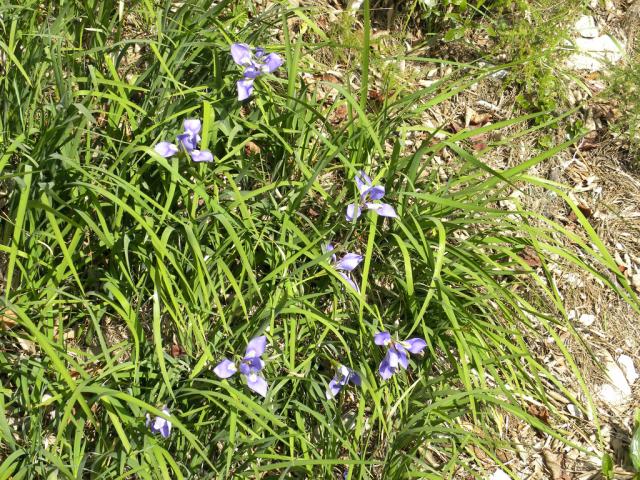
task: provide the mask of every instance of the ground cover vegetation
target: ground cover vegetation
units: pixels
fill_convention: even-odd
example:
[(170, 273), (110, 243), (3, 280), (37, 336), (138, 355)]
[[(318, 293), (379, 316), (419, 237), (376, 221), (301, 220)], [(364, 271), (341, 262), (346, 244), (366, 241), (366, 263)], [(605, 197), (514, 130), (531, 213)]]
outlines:
[[(396, 62), (435, 59), (389, 57), (371, 45), (372, 6), (366, 0), (358, 14), (364, 28), (347, 47), (318, 26), (313, 7), (277, 1), (266, 8), (240, 1), (27, 1), (0, 5), (0, 280), (3, 292), (0, 302), (0, 479), (63, 478), (488, 478), (480, 454), (511, 474), (503, 453), (517, 450), (502, 430), (516, 418), (561, 441), (571, 442), (552, 420), (557, 413), (547, 396), (550, 389), (561, 391), (580, 409), (593, 412), (591, 394), (557, 331), (574, 332), (549, 266), (559, 260), (583, 270), (637, 309), (637, 297), (583, 212), (558, 183), (530, 175), (529, 170), (576, 143), (579, 131), (532, 150), (526, 161), (498, 169), (491, 161), (492, 151), (527, 133), (553, 127), (566, 116), (553, 104), (529, 102), (523, 114), (469, 130), (448, 131), (424, 127), (422, 114), (499, 72), (505, 66), (447, 61), (453, 68), (448, 76), (414, 90), (395, 85)], [(304, 81), (313, 53), (328, 51), (351, 56), (359, 74), (354, 82), (339, 83), (326, 76), (312, 87)], [(522, 206), (511, 193), (526, 185), (560, 198), (575, 217), (579, 231)], [(549, 337), (564, 357), (575, 384), (561, 382), (529, 346), (536, 339)], [(456, 159), (453, 174), (443, 180), (429, 160), (445, 150)], [(372, 97), (370, 65), (387, 65), (386, 90)], [(531, 404), (548, 406), (551, 418), (543, 421), (529, 409)], [(408, 137), (417, 131), (426, 135), (416, 148), (406, 149)], [(479, 148), (470, 139), (481, 133), (497, 134)], [(511, 63), (521, 65), (539, 52), (525, 52)], [(319, 85), (334, 92), (332, 103), (321, 98)]]

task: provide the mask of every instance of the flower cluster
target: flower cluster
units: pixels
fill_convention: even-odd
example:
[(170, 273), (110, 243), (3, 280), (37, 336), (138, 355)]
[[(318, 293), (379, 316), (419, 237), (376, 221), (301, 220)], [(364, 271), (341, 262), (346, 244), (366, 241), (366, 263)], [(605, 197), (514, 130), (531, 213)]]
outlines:
[(243, 43), (236, 43), (231, 46), (231, 54), (234, 61), (237, 65), (244, 67), (243, 78), (237, 81), (238, 100), (242, 101), (250, 97), (252, 93), (255, 79), (261, 75), (267, 73), (272, 73), (280, 67), (284, 63), (282, 58), (278, 54), (274, 53), (266, 54), (264, 48), (259, 47), (254, 50), (248, 45)]
[(326, 393), (326, 399), (334, 399), (344, 386), (345, 386), (349, 383), (352, 383), (357, 386), (361, 386), (361, 378), (355, 371), (341, 364), (338, 368), (337, 373), (329, 383)]
[(206, 150), (198, 150), (198, 145), (201, 139), (200, 134), (202, 127), (200, 120), (196, 119), (185, 119), (183, 123), (184, 132), (176, 136), (178, 145), (164, 141), (158, 143), (154, 148), (155, 152), (166, 158), (171, 157), (177, 154), (181, 147), (195, 162), (209, 162), (213, 161), (213, 157), (212, 153)]
[(347, 206), (346, 213), (346, 220), (352, 221), (360, 216), (363, 209), (368, 209), (382, 216), (386, 217), (397, 218), (397, 214), (391, 204), (375, 202), (384, 198), (386, 188), (382, 185), (373, 185), (372, 179), (362, 170), (355, 176), (355, 180), (360, 196), (359, 203), (352, 203)]
[[(266, 351), (267, 340), (265, 335), (252, 338), (248, 343), (243, 357), (236, 361), (225, 358), (212, 369), (215, 375), (222, 379), (227, 379), (239, 372), (244, 377), (249, 388), (263, 397), (267, 396), (268, 384), (262, 373), (265, 365), (262, 356)], [(237, 82), (238, 100), (246, 100), (252, 93), (255, 79), (266, 73), (272, 73), (283, 64), (283, 59), (275, 53), (266, 54), (263, 48), (252, 49), (248, 44), (236, 43), (231, 46), (231, 55), (236, 64), (244, 67), (243, 78)], [(394, 340), (388, 332), (384, 331), (374, 334), (374, 344), (386, 347), (386, 354), (379, 366), (379, 374), (385, 380), (391, 378), (400, 368), (407, 369), (409, 364), (409, 354), (421, 354), (427, 344), (422, 338), (412, 338), (404, 341)], [(370, 210), (384, 217), (397, 218), (396, 210), (390, 204), (379, 201), (385, 196), (385, 185), (374, 184), (372, 179), (361, 169), (354, 178), (359, 194), (359, 201), (348, 205), (346, 211), (347, 221), (354, 221), (359, 217), (364, 209)], [(186, 119), (183, 123), (184, 132), (177, 136), (177, 145), (169, 142), (159, 142), (153, 149), (164, 158), (172, 157), (182, 151), (189, 155), (196, 162), (213, 162), (213, 155), (208, 151), (198, 149), (202, 126), (199, 119)], [(330, 243), (324, 247), (325, 254), (331, 252), (331, 266), (356, 292), (360, 292), (359, 287), (350, 274), (364, 260), (361, 254), (347, 252), (339, 260), (334, 252), (334, 246)], [(326, 399), (334, 399), (348, 383), (361, 386), (361, 376), (346, 365), (339, 364), (336, 373), (327, 386)], [(157, 416), (152, 420), (148, 413), (146, 424), (153, 434), (158, 433), (165, 438), (169, 437), (172, 425), (168, 419)], [(171, 414), (165, 405), (162, 410), (166, 417)]]
[(214, 369), (214, 373), (220, 378), (225, 379), (234, 375), (239, 369), (241, 373), (246, 379), (249, 388), (264, 397), (266, 396), (268, 385), (261, 372), (264, 367), (264, 362), (261, 357), (266, 348), (266, 338), (264, 335), (251, 339), (247, 345), (243, 359), (239, 362), (239, 366), (234, 362), (225, 357)]
[(408, 367), (408, 357), (407, 352), (414, 354), (422, 353), (427, 344), (422, 338), (414, 338), (403, 341), (393, 340), (391, 336), (388, 332), (379, 332), (374, 335), (374, 344), (387, 347), (387, 352), (379, 367), (379, 373), (382, 378), (386, 380), (390, 378), (396, 373), (399, 366), (406, 370)]

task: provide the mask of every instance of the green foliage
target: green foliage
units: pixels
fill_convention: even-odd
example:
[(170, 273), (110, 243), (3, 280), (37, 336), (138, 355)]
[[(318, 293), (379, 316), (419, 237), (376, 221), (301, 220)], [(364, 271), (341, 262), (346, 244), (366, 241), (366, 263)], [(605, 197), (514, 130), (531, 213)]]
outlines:
[(640, 64), (638, 60), (640, 56), (640, 52), (636, 51), (631, 54), (625, 63), (612, 67), (612, 73), (608, 79), (609, 85), (603, 96), (612, 103), (618, 113), (616, 120), (611, 126), (612, 130), (620, 134), (630, 142), (632, 162), (637, 166), (637, 162), (632, 159), (637, 155), (640, 145), (640, 136), (638, 132), (640, 128), (640, 92), (638, 88), (640, 80)]
[(607, 480), (612, 480), (614, 477), (614, 467), (613, 460), (610, 454), (604, 452), (602, 459), (602, 464), (601, 469), (603, 477)]
[(640, 410), (637, 410), (635, 415), (634, 430), (631, 440), (629, 448), (629, 456), (631, 460), (633, 466), (636, 472), (640, 473)]
[[(495, 460), (495, 448), (511, 446), (499, 433), (504, 418), (515, 418), (566, 441), (565, 436), (527, 413), (528, 397), (546, 402), (549, 385), (573, 396), (530, 350), (531, 339), (553, 337), (588, 399), (589, 394), (557, 331), (569, 328), (559, 292), (547, 282), (551, 255), (585, 269), (635, 305), (634, 293), (582, 213), (556, 184), (528, 176), (527, 170), (568, 146), (570, 142), (536, 152), (523, 164), (496, 172), (464, 145), (469, 136), (530, 122), (537, 114), (510, 119), (436, 141), (431, 137), (414, 151), (404, 149), (407, 131), (420, 130), (423, 111), (456, 95), (488, 72), (474, 71), (474, 77), (444, 81), (400, 98), (391, 94), (375, 112), (367, 108), (367, 81), (360, 92), (335, 84), (336, 101), (326, 106), (298, 80), (300, 57), (313, 46), (294, 39), (286, 20), (296, 14), (304, 26), (323, 35), (306, 13), (277, 7), (256, 13), (240, 2), (193, 1), (178, 7), (172, 2), (30, 1), (0, 6), (0, 47), (5, 54), (0, 81), (0, 182), (9, 195), (1, 206), (0, 263), (6, 267), (0, 319), (15, 318), (17, 325), (0, 333), (0, 478), (29, 479), (60, 478), (334, 478), (349, 468), (349, 478), (451, 478), (461, 470), (484, 476), (468, 452), (478, 447)], [(234, 99), (239, 71), (228, 55), (233, 41), (267, 45), (287, 58), (286, 76), (258, 80), (253, 101), (243, 106)], [(265, 375), (271, 385), (266, 400), (253, 395), (238, 378), (221, 381), (210, 370), (223, 357), (238, 352), (256, 334), (268, 335)], [(496, 206), (524, 181), (563, 197), (585, 231), (583, 236), (521, 206), (510, 212)], [(392, 221), (365, 214), (353, 225), (344, 220), (345, 205), (356, 198), (351, 178), (360, 167), (378, 174), (401, 217)], [(372, 334), (384, 328), (401, 337), (420, 336), (428, 341), (427, 353), (387, 383), (376, 372), (384, 351), (372, 344)], [(202, 145), (215, 153), (215, 163), (205, 165), (157, 156), (151, 146), (176, 134), (184, 118), (203, 119)], [(330, 239), (342, 251), (360, 252), (365, 258), (358, 278), (362, 293), (351, 291), (330, 265), (321, 247)], [(362, 389), (348, 389), (332, 402), (324, 396), (337, 361), (351, 366), (363, 376)], [(163, 405), (169, 405), (174, 430), (167, 441), (148, 432), (144, 415), (159, 416)], [(442, 182), (429, 161), (445, 147), (458, 157), (458, 170)], [(338, 105), (347, 105), (347, 119), (336, 126), (328, 120)], [(523, 260), (524, 249), (540, 257), (540, 272)], [(269, 35), (283, 31), (283, 46)], [(367, 60), (369, 37), (365, 34), (362, 47)], [(580, 252), (565, 249), (567, 238)], [(326, 36), (325, 46), (339, 48)]]
[[(564, 105), (569, 77), (563, 72), (562, 63), (567, 49), (562, 46), (570, 37), (570, 29), (567, 25), (567, 19), (579, 12), (583, 2), (579, 0), (560, 2), (549, 0), (537, 0), (533, 2), (517, 0), (475, 1), (448, 0), (432, 2), (418, 0), (416, 6), (425, 22), (427, 31), (436, 33), (443, 32), (442, 37), (445, 42), (457, 42), (492, 64), (504, 64), (509, 74), (504, 86), (514, 86), (518, 92), (517, 103), (526, 111), (548, 111), (557, 114)], [(476, 39), (487, 36), (481, 45), (476, 45)], [(538, 121), (547, 121), (551, 115), (539, 117)]]

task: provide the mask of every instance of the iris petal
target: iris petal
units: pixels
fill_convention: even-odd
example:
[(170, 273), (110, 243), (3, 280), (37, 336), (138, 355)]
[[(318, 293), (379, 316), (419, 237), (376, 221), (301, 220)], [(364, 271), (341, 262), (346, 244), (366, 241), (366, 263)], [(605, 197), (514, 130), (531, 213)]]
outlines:
[(389, 364), (388, 360), (388, 356), (385, 356), (385, 357), (382, 361), (379, 366), (379, 373), (381, 377), (385, 380), (388, 380), (395, 372), (395, 368), (391, 367)]
[(390, 348), (387, 352), (386, 356), (389, 366), (395, 369), (397, 368), (400, 363), (400, 358), (397, 351), (393, 348)]
[(374, 342), (376, 345), (385, 346), (389, 344), (391, 340), (391, 335), (387, 332), (379, 332), (374, 335)]
[(155, 145), (154, 150), (157, 153), (161, 156), (167, 158), (172, 156), (176, 154), (179, 150), (177, 146), (169, 142), (163, 141)]
[(418, 354), (422, 352), (427, 345), (426, 340), (419, 338), (414, 338), (406, 340), (404, 343), (407, 344), (407, 350), (414, 354)]
[(249, 341), (246, 348), (245, 352), (245, 359), (255, 357), (259, 357), (265, 352), (267, 339), (266, 340), (266, 336), (262, 335), (254, 338)]
[(225, 358), (213, 369), (214, 373), (220, 378), (229, 378), (237, 372), (237, 368), (233, 361), (228, 360), (230, 359)]
[(250, 97), (252, 93), (254, 80), (250, 78), (244, 78), (237, 81), (238, 99), (240, 102)]
[(353, 253), (347, 253), (335, 264), (335, 268), (339, 270), (344, 270), (350, 272), (356, 268), (362, 261), (363, 257), (361, 255)]
[(346, 273), (339, 271), (338, 272), (338, 273), (341, 277), (345, 279), (345, 280), (356, 292), (360, 293), (360, 290), (358, 286), (352, 278)]
[(251, 49), (247, 44), (241, 43), (233, 43), (230, 48), (232, 57), (235, 63), (242, 66), (248, 65), (251, 61), (252, 54)]
[(193, 150), (197, 148), (197, 144), (199, 136), (187, 132), (176, 136), (179, 143), (184, 147), (187, 152), (191, 152)]
[(366, 207), (371, 210), (375, 211), (379, 215), (386, 217), (397, 218), (397, 214), (392, 206), (388, 204), (382, 203), (366, 203)]
[(214, 158), (212, 153), (206, 150), (202, 151), (198, 150), (192, 150), (190, 153), (192, 160), (196, 162), (212, 162)]
[(266, 397), (268, 386), (267, 382), (263, 377), (257, 374), (253, 373), (246, 376), (247, 382), (247, 386), (252, 390), (264, 397)]
[(385, 187), (382, 185), (377, 185), (370, 188), (367, 193), (372, 200), (378, 200), (384, 197), (385, 193)]
[(269, 53), (263, 60), (264, 64), (264, 68), (267, 73), (272, 73), (284, 63), (283, 59), (279, 55), (275, 53)]
[(360, 386), (361, 384), (361, 378), (355, 371), (351, 370), (350, 373), (349, 377), (349, 381), (355, 385)]
[(242, 75), (246, 78), (254, 79), (261, 75), (262, 73), (258, 66), (252, 64), (246, 67)]
[(407, 352), (403, 347), (399, 346), (396, 346), (398, 347), (392, 348), (388, 351), (392, 352), (393, 351), (397, 358), (398, 363), (403, 369), (407, 369), (409, 365), (408, 362), (408, 357)]
[(357, 218), (361, 215), (361, 209), (358, 205), (354, 204), (349, 204), (347, 207), (346, 213), (346, 217), (347, 221), (352, 221)]
[(329, 383), (326, 392), (326, 398), (330, 400), (331, 399), (335, 398), (339, 392), (340, 392), (343, 386), (344, 385), (338, 382), (334, 379), (332, 379)]
[(202, 126), (201, 121), (198, 119), (186, 119), (183, 121), (183, 125), (184, 131), (190, 133), (194, 135), (198, 135), (200, 133)]

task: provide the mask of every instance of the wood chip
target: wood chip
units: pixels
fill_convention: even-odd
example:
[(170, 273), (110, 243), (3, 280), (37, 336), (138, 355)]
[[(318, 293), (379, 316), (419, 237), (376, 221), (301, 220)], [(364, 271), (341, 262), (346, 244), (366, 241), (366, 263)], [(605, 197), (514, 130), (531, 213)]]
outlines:
[(551, 480), (571, 480), (571, 475), (567, 472), (565, 472), (562, 463), (562, 457), (559, 455), (554, 453), (547, 449), (542, 451), (543, 459), (546, 467), (551, 476)]

